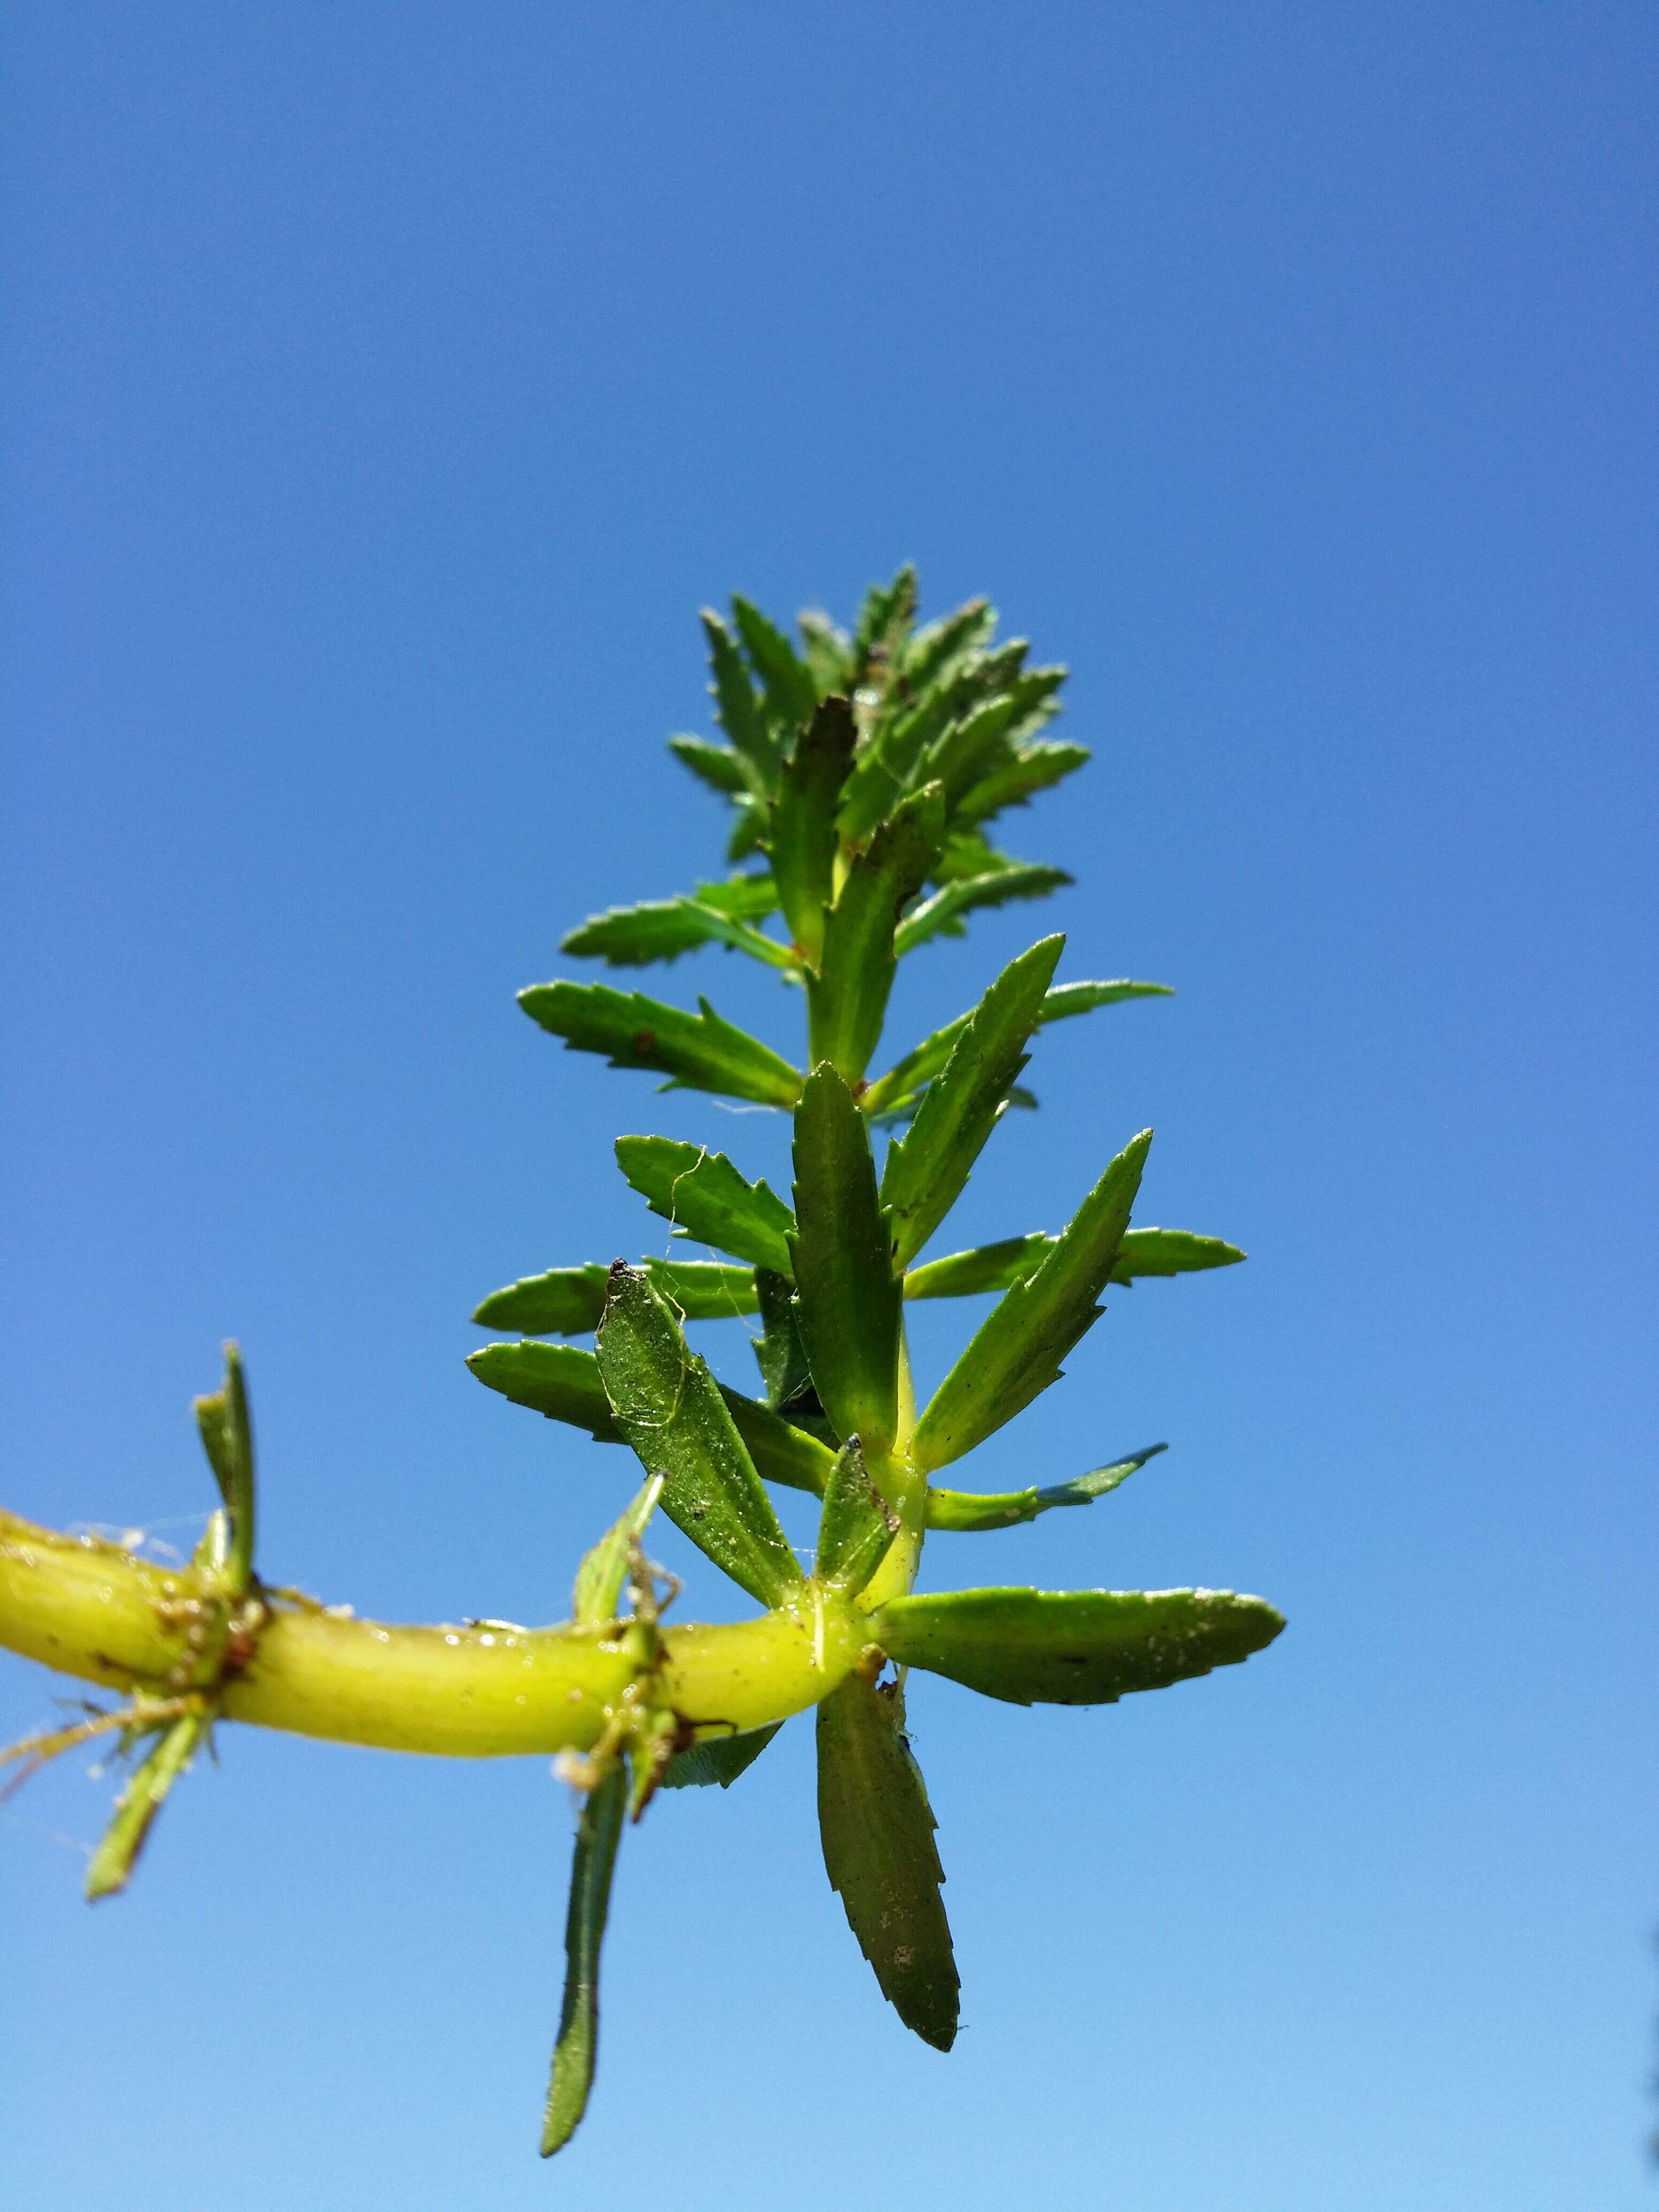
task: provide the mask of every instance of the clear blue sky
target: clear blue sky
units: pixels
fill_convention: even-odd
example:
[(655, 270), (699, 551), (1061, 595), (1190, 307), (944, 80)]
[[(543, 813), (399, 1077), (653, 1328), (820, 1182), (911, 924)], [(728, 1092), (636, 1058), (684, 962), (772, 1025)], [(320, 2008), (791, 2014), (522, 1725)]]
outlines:
[[(1626, 2212), (1652, 2202), (1642, 2142), (1655, 2118), (1655, 15), (1622, 5), (149, 5), (15, 9), (4, 31), (3, 416), (9, 451), (1, 1484), (7, 1504), (43, 1518), (140, 1526), (186, 1544), (209, 1499), (187, 1401), (239, 1335), (252, 1365), (269, 1574), (400, 1618), (562, 1613), (578, 1552), (616, 1509), (626, 1469), (615, 1455), (488, 1398), (460, 1365), (483, 1292), (520, 1273), (661, 1246), (612, 1169), (618, 1129), (712, 1137), (752, 1168), (781, 1166), (785, 1131), (684, 1095), (659, 1098), (540, 1036), (513, 990), (558, 971), (561, 932), (617, 900), (682, 888), (718, 865), (719, 816), (660, 749), (668, 732), (707, 726), (695, 608), (734, 589), (842, 611), (902, 557), (935, 611), (978, 589), (1075, 672), (1066, 726), (1098, 758), (1062, 795), (1012, 818), (1008, 842), (1079, 880), (1048, 912), (994, 915), (907, 969), (900, 1035), (964, 1005), (1041, 925), (1071, 933), (1065, 974), (1149, 975), (1180, 988), (1048, 1034), (1032, 1079), (1043, 1099), (981, 1166), (963, 1225), (971, 1234), (1056, 1225), (1109, 1153), (1153, 1122), (1146, 1218), (1233, 1237), (1249, 1267), (1115, 1299), (1066, 1381), (971, 1478), (1049, 1480), (1166, 1437), (1173, 1448), (1122, 1494), (998, 1539), (939, 1539), (926, 1571), (936, 1588), (981, 1579), (1256, 1589), (1291, 1626), (1247, 1669), (1093, 1715), (994, 1707), (944, 1683), (919, 1684), (911, 1713), (940, 1824), (966, 2029), (948, 2061), (908, 2039), (880, 2002), (822, 1872), (808, 1729), (792, 1729), (737, 1794), (663, 1802), (627, 1845), (608, 1961), (601, 2084), (580, 2142), (553, 2171), (533, 2156), (556, 2008), (569, 1804), (539, 1762), (468, 1769), (228, 1730), (168, 1810), (134, 1891), (88, 1911), (79, 1876), (112, 1787), (70, 1765), (0, 1814), (0, 2130), (20, 2207), (203, 2212), (597, 2203), (601, 2191), (719, 2212), (1042, 2204), (1049, 2212)], [(699, 985), (782, 1044), (791, 1009), (721, 954), (671, 971), (683, 1000)], [(53, 1683), (0, 1662), (0, 1733), (43, 1718)]]

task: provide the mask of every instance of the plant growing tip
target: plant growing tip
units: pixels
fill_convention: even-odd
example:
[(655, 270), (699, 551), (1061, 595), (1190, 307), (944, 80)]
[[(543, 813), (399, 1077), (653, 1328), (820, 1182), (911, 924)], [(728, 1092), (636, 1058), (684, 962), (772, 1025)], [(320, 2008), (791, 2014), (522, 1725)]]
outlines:
[[(826, 1871), (879, 1987), (908, 2028), (943, 2051), (957, 2032), (958, 1985), (929, 1800), (904, 1729), (907, 1670), (1018, 1704), (1103, 1705), (1240, 1662), (1284, 1626), (1265, 1601), (1224, 1591), (984, 1589), (923, 1594), (914, 1588), (929, 1530), (982, 1534), (1105, 1498), (1164, 1447), (1160, 1443), (1074, 1476), (990, 1493), (931, 1484), (1055, 1382), (1113, 1286), (1234, 1266), (1244, 1255), (1220, 1238), (1133, 1224), (1151, 1132), (1122, 1146), (1059, 1234), (1031, 1229), (924, 1261), (1010, 1106), (1036, 1103), (1019, 1080), (1048, 1024), (1170, 992), (1158, 982), (1055, 980), (1066, 939), (1049, 933), (1002, 968), (976, 1005), (902, 1049), (872, 1079), (899, 962), (991, 909), (1054, 894), (1071, 877), (993, 842), (993, 824), (1084, 764), (1086, 748), (1047, 738), (1066, 671), (1028, 665), (1025, 641), (996, 642), (996, 612), (980, 598), (921, 628), (913, 569), (872, 588), (849, 630), (816, 610), (800, 617), (798, 644), (746, 598), (702, 616), (717, 736), (677, 734), (672, 753), (728, 813), (728, 876), (610, 908), (571, 929), (561, 951), (623, 969), (733, 950), (803, 992), (805, 1037), (793, 1049), (734, 1025), (700, 996), (694, 1011), (629, 989), (560, 976), (521, 992), (523, 1010), (568, 1047), (683, 1088), (793, 1115), (793, 1205), (710, 1146), (644, 1133), (617, 1139), (617, 1162), (670, 1250), (547, 1267), (487, 1296), (474, 1319), (513, 1334), (469, 1355), (471, 1371), (499, 1397), (637, 1455), (644, 1482), (579, 1565), (568, 1622), (543, 1631), (482, 1620), (447, 1632), (362, 1625), (257, 1579), (253, 1437), (239, 1352), (196, 1413), (221, 1499), (188, 1570), (165, 1575), (116, 1547), (64, 1540), (0, 1513), (0, 1641), (128, 1694), (125, 1702), (11, 1747), (20, 1774), (102, 1735), (143, 1753), (91, 1865), (89, 1895), (120, 1888), (167, 1793), (221, 1717), (436, 1753), (548, 1752), (580, 1796), (566, 1921), (566, 1980), (543, 2124), (544, 2155), (570, 2139), (594, 2082), (601, 1949), (623, 1831), (663, 1790), (735, 1784), (793, 1714), (816, 1706), (818, 1820)], [(643, 1538), (658, 1509), (763, 1611), (726, 1626), (663, 1618), (678, 1587), (646, 1559)], [(917, 1411), (904, 1331), (906, 1301), (997, 1296), (931, 1399)], [(756, 1316), (760, 1396), (718, 1381), (687, 1329)], [(822, 1500), (810, 1575), (785, 1537), (769, 1484)]]

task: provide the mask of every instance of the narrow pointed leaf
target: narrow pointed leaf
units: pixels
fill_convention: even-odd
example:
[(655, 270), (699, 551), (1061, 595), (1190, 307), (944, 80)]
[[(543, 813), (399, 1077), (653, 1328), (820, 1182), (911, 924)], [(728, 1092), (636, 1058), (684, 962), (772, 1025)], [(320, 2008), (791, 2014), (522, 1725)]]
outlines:
[(600, 1373), (617, 1423), (648, 1473), (665, 1475), (661, 1508), (700, 1549), (763, 1604), (774, 1606), (799, 1585), (804, 1577), (707, 1363), (690, 1352), (672, 1313), (643, 1273), (618, 1261), (612, 1270), (610, 1295), (595, 1346)]
[(952, 703), (951, 681), (946, 678), (924, 690), (914, 700), (896, 705), (884, 714), (872, 738), (857, 757), (842, 791), (838, 816), (838, 835), (843, 846), (860, 846), (894, 808), (915, 781), (917, 765), (950, 718)]
[(800, 1073), (760, 1042), (722, 1020), (702, 998), (696, 1016), (635, 993), (622, 993), (604, 985), (558, 981), (528, 988), (518, 994), (520, 1005), (539, 1025), (564, 1039), (568, 1048), (604, 1054), (613, 1066), (653, 1069), (670, 1077), (672, 1087), (696, 1088), (769, 1104), (790, 1106), (799, 1094)]
[(893, 653), (901, 646), (914, 621), (916, 602), (916, 577), (914, 567), (908, 563), (900, 568), (888, 586), (872, 585), (863, 602), (854, 640), (854, 653), (861, 661), (878, 651)]
[(750, 789), (757, 796), (767, 797), (774, 788), (780, 755), (775, 736), (769, 731), (741, 653), (722, 618), (712, 610), (704, 609), (700, 616), (709, 647), (711, 675), (710, 690), (715, 701), (716, 716), (744, 764)]
[(982, 701), (951, 723), (930, 746), (921, 772), (927, 779), (942, 783), (953, 813), (962, 795), (988, 770), (1004, 764), (1006, 735), (1016, 716), (1018, 703), (1011, 693)]
[(723, 795), (734, 796), (748, 793), (753, 787), (743, 757), (733, 747), (720, 744), (691, 734), (678, 734), (666, 740), (670, 750), (699, 780)]
[(940, 1891), (944, 1881), (925, 1784), (902, 1733), (902, 1714), (892, 1701), (854, 1673), (817, 1707), (817, 1789), (819, 1822), (826, 1871), (882, 1990), (908, 2027), (937, 2050), (948, 2050), (956, 2038), (960, 1984)]
[(663, 1771), (659, 1786), (666, 1789), (716, 1785), (726, 1790), (753, 1764), (777, 1735), (784, 1723), (780, 1723), (739, 1735), (711, 1736), (673, 1755)]
[(207, 1714), (190, 1712), (173, 1719), (132, 1773), (119, 1796), (112, 1820), (88, 1865), (83, 1887), (88, 1902), (119, 1893), (130, 1881), (153, 1823), (172, 1789), (189, 1766), (210, 1723)]
[(900, 1520), (878, 1490), (866, 1468), (858, 1437), (849, 1437), (836, 1457), (824, 1495), (814, 1569), (816, 1577), (851, 1597), (866, 1586), (901, 1528)]
[[(895, 1110), (905, 1099), (914, 1097), (946, 1063), (957, 1038), (973, 1016), (972, 1009), (921, 1041), (872, 1085), (861, 1102), (867, 1115)], [(1121, 980), (1110, 981), (1079, 981), (1053, 987), (1046, 995), (1039, 1016), (1039, 1026), (1127, 1000), (1174, 994), (1170, 986)]]
[(725, 1155), (693, 1144), (656, 1136), (624, 1136), (616, 1140), (616, 1157), (625, 1177), (652, 1209), (687, 1237), (786, 1275), (792, 1271), (788, 1240), (794, 1229), (794, 1216), (763, 1181), (750, 1184)]
[(725, 851), (725, 858), (729, 864), (734, 865), (764, 847), (769, 820), (769, 807), (764, 800), (751, 796), (738, 799), (735, 817)]
[(960, 1532), (984, 1532), (1030, 1521), (1051, 1510), (1085, 1505), (1115, 1489), (1132, 1474), (1168, 1447), (1161, 1443), (1108, 1466), (1054, 1485), (999, 1494), (973, 1493), (930, 1487), (927, 1500), (927, 1528)]
[(821, 1412), (800, 1332), (793, 1279), (768, 1267), (757, 1270), (754, 1279), (758, 1308), (763, 1320), (763, 1335), (751, 1340), (765, 1386), (767, 1404), (775, 1411), (809, 1402), (811, 1410)]
[[(1037, 1233), (947, 1255), (908, 1272), (903, 1282), (906, 1299), (961, 1296), (1004, 1289), (1028, 1279), (1055, 1246), (1055, 1237)], [(1240, 1248), (1218, 1238), (1183, 1231), (1148, 1227), (1127, 1231), (1108, 1280), (1121, 1287), (1143, 1278), (1168, 1277), (1237, 1264), (1247, 1256)]]
[(826, 922), (820, 969), (806, 979), (811, 1061), (830, 1060), (850, 1083), (860, 1081), (879, 1037), (896, 964), (895, 940), (902, 907), (924, 884), (942, 836), (943, 799), (931, 785), (902, 803), (877, 830), (867, 849), (854, 860)]
[(615, 1620), (628, 1571), (631, 1550), (641, 1537), (659, 1497), (663, 1478), (653, 1475), (647, 1480), (621, 1516), (582, 1559), (576, 1575), (573, 1594), (572, 1622), (580, 1626), (608, 1623)]
[(957, 821), (973, 823), (988, 820), (1009, 806), (1026, 804), (1036, 793), (1051, 787), (1089, 762), (1091, 749), (1076, 744), (1036, 743), (1021, 748), (1013, 760), (1002, 764), (971, 784), (958, 799), (954, 814)]
[(1026, 1062), (1025, 1043), (1036, 1024), (1066, 939), (1056, 934), (1041, 941), (1005, 968), (958, 1036), (946, 1066), (927, 1089), (908, 1134), (888, 1150), (881, 1184), (881, 1200), (891, 1216), (894, 1267), (901, 1273), (954, 1205), (1007, 1101), (1010, 1088)]
[(963, 653), (987, 646), (994, 630), (997, 619), (995, 609), (982, 597), (969, 601), (951, 614), (914, 633), (902, 659), (904, 677), (912, 688), (917, 691), (932, 682)]
[[(580, 1267), (553, 1270), (502, 1288), (483, 1301), (471, 1317), (475, 1323), (489, 1328), (514, 1329), (525, 1336), (591, 1334), (596, 1328), (603, 1310), (608, 1269), (598, 1262)], [(757, 1310), (754, 1270), (747, 1267), (703, 1261), (673, 1261), (650, 1257), (641, 1262), (655, 1286), (687, 1322), (739, 1317)]]
[(1257, 1597), (1202, 1589), (1053, 1592), (1007, 1588), (898, 1598), (871, 1616), (870, 1631), (896, 1662), (941, 1674), (993, 1698), (1021, 1704), (1099, 1705), (1206, 1674), (1216, 1667), (1240, 1662), (1270, 1643), (1285, 1626), (1278, 1610)]
[(836, 816), (840, 793), (852, 761), (856, 731), (847, 699), (834, 696), (819, 704), (782, 770), (771, 820), (770, 852), (778, 897), (791, 933), (810, 966), (816, 968), (822, 955), (826, 912), (834, 899), (834, 875), (837, 846)]
[(1000, 906), (1012, 900), (1045, 896), (1074, 880), (1064, 869), (1031, 863), (961, 880), (943, 886), (903, 919), (897, 929), (895, 950), (900, 957), (951, 927), (963, 914), (979, 908)]
[(836, 693), (848, 693), (856, 674), (851, 639), (822, 611), (809, 608), (799, 612), (796, 621), (803, 641), (803, 653), (819, 698)]
[(230, 1540), (223, 1570), (229, 1588), (240, 1594), (246, 1587), (252, 1573), (256, 1532), (255, 1468), (253, 1443), (244, 1371), (238, 1346), (230, 1342), (224, 1346), (225, 1380), (219, 1392), (197, 1398), (194, 1404), (200, 1435), (230, 1520)]
[(879, 1201), (867, 1127), (847, 1084), (827, 1063), (809, 1077), (795, 1118), (793, 1150), (796, 1233), (791, 1243), (801, 1333), (822, 1405), (841, 1437), (858, 1434), (872, 1454), (886, 1450), (894, 1438), (902, 1298), (890, 1264), (890, 1228)]
[(514, 1402), (556, 1420), (586, 1430), (598, 1443), (621, 1443), (625, 1441), (612, 1415), (593, 1352), (579, 1347), (529, 1341), (518, 1343), (501, 1342), (485, 1346), (466, 1356), (466, 1365), (480, 1382)]
[(584, 2114), (593, 2078), (598, 2037), (599, 1969), (616, 1859), (626, 1809), (627, 1780), (622, 1763), (616, 1763), (586, 1798), (581, 1813), (574, 1855), (566, 1929), (567, 1975), (558, 2034), (554, 2052), (540, 2147), (543, 2157), (551, 2156), (572, 2137)]
[(1137, 1136), (1111, 1163), (1033, 1276), (1009, 1289), (986, 1319), (923, 1413), (912, 1443), (913, 1464), (927, 1471), (958, 1458), (1000, 1427), (1060, 1376), (1060, 1362), (1093, 1322), (1126, 1230), (1151, 1139), (1148, 1130)]
[[(582, 1348), (532, 1341), (489, 1345), (467, 1356), (466, 1364), (478, 1380), (513, 1401), (548, 1418), (586, 1430), (598, 1443), (622, 1444), (625, 1440), (610, 1409), (595, 1353)], [(720, 1395), (757, 1472), (768, 1481), (822, 1497), (835, 1455), (824, 1443), (755, 1400), (721, 1385)]]
[(791, 734), (810, 720), (817, 702), (817, 691), (810, 671), (799, 657), (787, 637), (754, 605), (738, 594), (731, 600), (734, 620), (750, 662), (760, 676), (764, 688), (764, 710), (769, 721)]
[(701, 884), (694, 895), (613, 908), (591, 918), (565, 936), (559, 949), (573, 956), (600, 957), (615, 967), (672, 960), (710, 942), (729, 942), (774, 964), (789, 964), (787, 948), (746, 926), (777, 908), (777, 890), (769, 873), (738, 876), (724, 883)]

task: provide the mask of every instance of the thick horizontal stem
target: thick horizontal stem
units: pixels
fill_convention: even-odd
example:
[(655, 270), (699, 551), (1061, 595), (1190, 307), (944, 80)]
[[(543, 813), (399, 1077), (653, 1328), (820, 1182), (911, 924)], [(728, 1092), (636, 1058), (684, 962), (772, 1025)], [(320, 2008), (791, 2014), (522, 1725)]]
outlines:
[[(226, 1717), (323, 1738), (398, 1750), (477, 1758), (586, 1748), (599, 1737), (605, 1708), (628, 1686), (630, 1668), (612, 1627), (392, 1626), (277, 1601), (248, 1667), (226, 1681), (221, 1707)], [(177, 1667), (204, 1586), (191, 1570), (166, 1571), (102, 1540), (62, 1535), (0, 1510), (0, 1646), (112, 1690), (157, 1692)], [(852, 1669), (866, 1642), (855, 1615), (810, 1583), (798, 1605), (735, 1625), (665, 1624), (662, 1692), (675, 1711), (710, 1735), (763, 1727), (817, 1703)]]

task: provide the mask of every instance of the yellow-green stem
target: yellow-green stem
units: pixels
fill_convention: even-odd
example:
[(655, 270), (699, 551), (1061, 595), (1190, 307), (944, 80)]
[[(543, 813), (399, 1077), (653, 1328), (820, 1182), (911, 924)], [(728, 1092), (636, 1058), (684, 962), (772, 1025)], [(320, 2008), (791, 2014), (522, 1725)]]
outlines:
[[(617, 1627), (393, 1626), (278, 1602), (246, 1670), (227, 1679), (219, 1706), (225, 1717), (335, 1741), (441, 1755), (484, 1757), (590, 1748), (634, 1667)], [(164, 1570), (104, 1540), (63, 1535), (0, 1510), (0, 1646), (112, 1690), (161, 1692), (185, 1656), (191, 1609), (204, 1586), (191, 1570)], [(738, 1624), (665, 1626), (661, 1684), (672, 1710), (709, 1735), (758, 1728), (815, 1705), (858, 1663), (866, 1639), (849, 1608), (810, 1585), (799, 1605)]]

